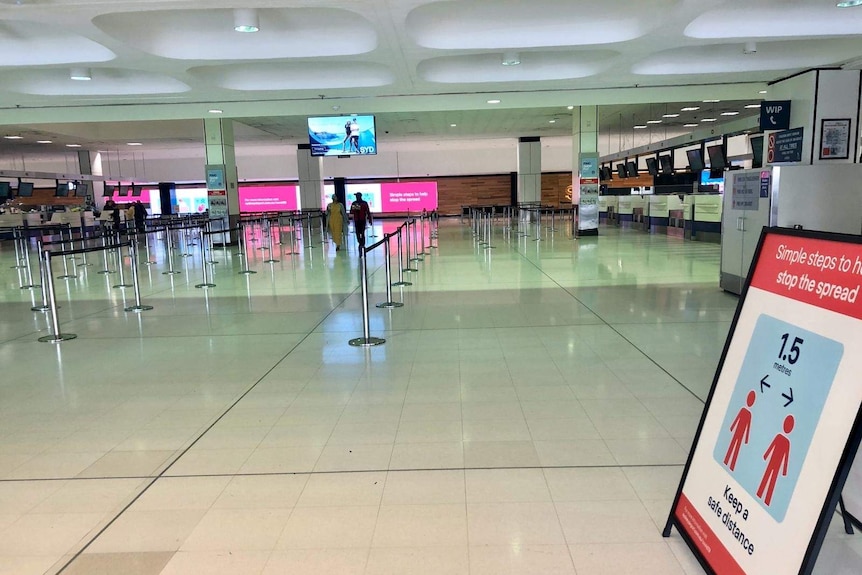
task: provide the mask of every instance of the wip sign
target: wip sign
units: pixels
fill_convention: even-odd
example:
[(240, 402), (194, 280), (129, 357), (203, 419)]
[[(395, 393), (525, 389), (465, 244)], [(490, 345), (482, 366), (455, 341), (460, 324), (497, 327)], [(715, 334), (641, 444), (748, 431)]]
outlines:
[(675, 525), (709, 573), (741, 575), (810, 574), (862, 432), (859, 421), (862, 391), (857, 379), (862, 367), (862, 297), (862, 245), (858, 238), (772, 228), (764, 230), (749, 280), (737, 311), (664, 535)]

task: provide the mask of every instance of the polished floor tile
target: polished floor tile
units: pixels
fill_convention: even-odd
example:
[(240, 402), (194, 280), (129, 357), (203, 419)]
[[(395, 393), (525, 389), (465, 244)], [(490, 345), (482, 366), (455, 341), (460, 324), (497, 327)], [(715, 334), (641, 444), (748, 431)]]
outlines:
[[(174, 258), (179, 275), (168, 276), (163, 239), (152, 237), (154, 264), (140, 268), (141, 296), (154, 310), (126, 313), (132, 293), (113, 288), (117, 276), (80, 266), (78, 278), (56, 284), (61, 330), (79, 337), (56, 345), (35, 341), (49, 330), (47, 314), (29, 311), (41, 293), (20, 289), (10, 244), (0, 246), (0, 575), (63, 574), (127, 573), (133, 575), (202, 573), (368, 575), (394, 574), (519, 575), (694, 575), (702, 571), (678, 535), (663, 540), (661, 534), (738, 299), (718, 289), (719, 246), (604, 226), (598, 238), (573, 239), (564, 227), (541, 242), (524, 241), (494, 225), (496, 250), (482, 250), (466, 227), (454, 219), (440, 222), (438, 247), (405, 276), (414, 284), (392, 292), (406, 306), (389, 310), (374, 307), (386, 296), (382, 252), (369, 252), (369, 332), (388, 341), (374, 348), (348, 346), (363, 330), (356, 246), (337, 253), (322, 244), (264, 265), (258, 229), (249, 230), (249, 266), (258, 274), (238, 275), (245, 262), (217, 249), (213, 289), (197, 290), (199, 258)], [(816, 573), (858, 573), (862, 567), (862, 546), (833, 520)], [(394, 231), (397, 221), (377, 223), (378, 235)]]

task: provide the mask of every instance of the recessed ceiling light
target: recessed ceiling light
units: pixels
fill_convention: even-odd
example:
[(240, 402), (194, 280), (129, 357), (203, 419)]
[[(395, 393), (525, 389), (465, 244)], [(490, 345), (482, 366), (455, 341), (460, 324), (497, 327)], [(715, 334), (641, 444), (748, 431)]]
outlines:
[(505, 52), (502, 58), (502, 62), (501, 62), (503, 66), (513, 66), (520, 65), (521, 63), (519, 56), (516, 52)]
[(450, 127), (457, 127), (457, 124), (453, 123), (452, 124), (451, 122)]
[(256, 9), (249, 9), (239, 8), (234, 10), (234, 30), (238, 32), (247, 33), (252, 33), (260, 31), (258, 14)]
[(862, 0), (844, 0), (837, 3), (837, 7), (841, 8), (845, 8), (854, 7), (862, 5)]
[(23, 137), (19, 135), (8, 135), (3, 137), (6, 139), (11, 140), (18, 140), (23, 139)]
[(568, 111), (569, 110), (573, 110), (574, 108), (574, 106), (567, 106)]
[(725, 112), (722, 112), (721, 115), (724, 116), (734, 116), (739, 114), (739, 112), (737, 111), (729, 111)]
[(747, 109), (757, 109), (761, 107), (761, 105), (759, 104), (752, 104), (744, 106)]
[(700, 121), (703, 122), (715, 122), (716, 120), (716, 118), (704, 118)]
[(691, 128), (700, 126), (696, 123), (688, 123), (683, 126), (684, 127)]
[(92, 78), (91, 69), (84, 67), (74, 67), (70, 69), (70, 79), (77, 81), (90, 81)]
[(130, 142), (126, 144), (129, 146), (140, 146), (144, 145), (140, 142)]
[(487, 100), (488, 105), (489, 104), (497, 104), (501, 103), (501, 100), (497, 99), (491, 99)]
[(680, 114), (676, 113), (671, 113), (673, 114), (665, 114), (661, 117), (666, 118), (674, 118), (679, 117)]
[(718, 99), (706, 99), (708, 100), (703, 100), (703, 103), (717, 103), (722, 101)]
[(696, 111), (700, 109), (700, 107), (698, 106), (688, 106), (690, 107), (685, 107), (681, 108), (682, 113), (683, 112)]
[(549, 121), (550, 124), (556, 123), (556, 120), (552, 120), (554, 119), (550, 120)]
[(50, 140), (38, 140), (37, 143), (40, 144), (47, 144), (54, 143)]
[(215, 114), (222, 114), (223, 112), (223, 110), (219, 109), (212, 109), (208, 110), (208, 113)]
[(645, 125), (636, 125), (632, 127), (635, 129), (645, 129), (648, 127)]
[(74, 148), (78, 148), (83, 147), (79, 144), (66, 144), (66, 147)]
[(662, 123), (662, 120), (650, 120), (645, 123), (649, 124), (658, 124)]
[(762, 94), (766, 94), (769, 92), (766, 90), (761, 90), (757, 93)]

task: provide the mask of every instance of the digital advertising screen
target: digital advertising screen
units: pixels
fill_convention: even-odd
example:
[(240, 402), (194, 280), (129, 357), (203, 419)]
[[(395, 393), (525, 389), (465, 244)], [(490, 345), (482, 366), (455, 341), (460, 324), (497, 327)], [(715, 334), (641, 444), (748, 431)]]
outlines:
[(276, 185), (244, 186), (240, 185), (239, 189), (240, 213), (276, 211), (294, 211), (299, 209), (299, 187), (295, 185)]
[[(394, 182), (392, 183), (370, 183), (366, 184), (352, 183), (346, 184), (346, 208), (348, 212), (357, 192), (362, 193), (363, 199), (367, 202), (372, 213), (384, 213), (405, 212), (419, 213), (424, 209), (430, 212), (437, 209), (437, 182)], [(330, 202), (335, 190), (334, 185), (328, 184), (324, 186), (321, 208), (325, 209)]]
[(308, 117), (308, 133), (312, 156), (336, 156), (373, 155), (377, 153), (375, 115), (353, 115), (345, 116)]

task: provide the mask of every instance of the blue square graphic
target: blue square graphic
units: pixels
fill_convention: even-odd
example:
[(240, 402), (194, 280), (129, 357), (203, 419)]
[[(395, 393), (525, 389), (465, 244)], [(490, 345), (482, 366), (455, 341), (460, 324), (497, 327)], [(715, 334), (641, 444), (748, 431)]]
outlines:
[(758, 318), (713, 452), (714, 459), (778, 522), (783, 521), (805, 459), (844, 351), (843, 344), (762, 313)]

